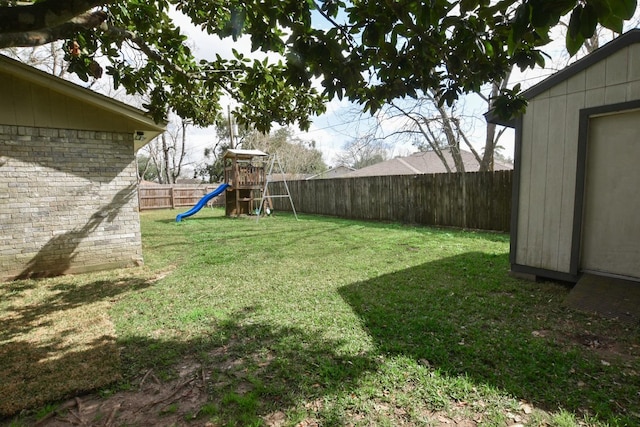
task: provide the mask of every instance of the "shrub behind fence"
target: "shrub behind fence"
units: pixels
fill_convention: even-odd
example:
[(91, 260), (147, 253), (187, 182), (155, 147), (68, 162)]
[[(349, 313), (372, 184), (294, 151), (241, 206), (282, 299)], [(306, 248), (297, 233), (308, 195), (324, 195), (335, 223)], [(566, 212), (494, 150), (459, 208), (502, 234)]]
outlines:
[[(428, 225), (502, 231), (508, 232), (510, 228), (512, 170), (511, 171), (482, 172), (366, 177), (294, 181), (287, 182), (297, 212), (335, 216), (345, 218), (401, 222)], [(291, 207), (288, 198), (273, 198), (274, 210), (290, 211)], [(270, 194), (287, 194), (283, 182), (269, 183)]]

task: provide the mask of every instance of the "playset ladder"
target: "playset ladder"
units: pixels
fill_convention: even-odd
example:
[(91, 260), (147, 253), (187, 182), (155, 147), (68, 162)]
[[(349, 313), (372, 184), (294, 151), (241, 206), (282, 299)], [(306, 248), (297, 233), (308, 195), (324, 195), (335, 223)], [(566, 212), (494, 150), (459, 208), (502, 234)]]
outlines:
[[(263, 205), (264, 207), (266, 202), (273, 210), (271, 199), (276, 198), (282, 198), (287, 197), (289, 201), (296, 220), (298, 220), (297, 214), (290, 193), (289, 189), (283, 169), (276, 153), (271, 156), (270, 166), (266, 177), (265, 184), (257, 214), (257, 220), (258, 222), (262, 212)], [(286, 194), (274, 195), (270, 195), (268, 187), (270, 182), (272, 182), (272, 175), (274, 167), (276, 163), (283, 178), (283, 182), (286, 190)]]

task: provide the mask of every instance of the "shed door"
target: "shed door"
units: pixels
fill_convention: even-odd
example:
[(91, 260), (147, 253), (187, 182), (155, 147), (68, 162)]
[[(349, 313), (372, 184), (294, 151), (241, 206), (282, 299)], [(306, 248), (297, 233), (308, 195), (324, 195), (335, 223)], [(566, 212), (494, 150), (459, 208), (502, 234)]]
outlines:
[(587, 152), (586, 178), (581, 267), (583, 271), (598, 272), (640, 278), (640, 111), (628, 112), (592, 118), (589, 124), (589, 136)]

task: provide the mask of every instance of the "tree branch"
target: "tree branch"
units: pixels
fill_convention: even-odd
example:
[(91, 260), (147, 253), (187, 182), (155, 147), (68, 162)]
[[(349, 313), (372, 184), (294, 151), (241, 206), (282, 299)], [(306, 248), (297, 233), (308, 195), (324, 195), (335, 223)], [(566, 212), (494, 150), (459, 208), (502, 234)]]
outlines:
[(460, 136), (472, 153), (479, 164), (481, 164), (482, 160), (482, 159), (477, 151), (473, 146), (466, 135), (466, 134), (461, 128), (459, 120), (453, 120), (454, 123), (456, 127), (458, 135)]
[[(107, 18), (107, 14), (102, 11), (92, 11), (78, 15), (60, 25), (54, 27), (31, 31), (19, 32), (4, 32), (0, 31), (0, 48), (23, 47), (34, 47), (69, 38), (79, 30), (84, 30), (98, 27), (104, 23)], [(0, 16), (0, 23), (2, 19)]]
[(106, 0), (44, 0), (27, 5), (17, 6), (6, 6), (0, 7), (0, 34), (11, 33), (27, 33), (37, 31), (46, 31), (50, 29), (59, 27), (79, 16), (86, 13), (95, 7), (114, 2)]
[(434, 134), (428, 122), (425, 118), (424, 123), (426, 130), (423, 126), (420, 120), (414, 117), (410, 114), (397, 105), (393, 103), (390, 104), (397, 109), (406, 116), (409, 120), (413, 121), (415, 125), (419, 129), (420, 133), (424, 136), (430, 146), (442, 162), (447, 172), (451, 173), (450, 167), (440, 148), (437, 144), (437, 139)]
[(141, 36), (131, 31), (108, 25), (107, 34), (115, 38), (119, 38), (121, 40), (128, 40), (135, 44), (147, 57), (163, 65), (166, 69), (184, 76), (189, 79), (193, 79), (195, 76), (191, 75), (177, 65), (172, 62), (160, 53), (151, 48)]
[(341, 32), (351, 47), (354, 48), (356, 47), (356, 44), (348, 29), (345, 26), (338, 23), (330, 16), (326, 12), (322, 10), (321, 6), (314, 0), (314, 4), (318, 13), (322, 16), (328, 21), (337, 29)]

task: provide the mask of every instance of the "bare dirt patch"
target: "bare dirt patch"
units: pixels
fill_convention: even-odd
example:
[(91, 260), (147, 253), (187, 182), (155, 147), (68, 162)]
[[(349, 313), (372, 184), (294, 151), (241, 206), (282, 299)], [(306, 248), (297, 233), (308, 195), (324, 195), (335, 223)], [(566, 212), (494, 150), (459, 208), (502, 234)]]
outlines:
[(38, 426), (59, 427), (72, 425), (99, 426), (120, 426), (124, 425), (147, 426), (178, 426), (182, 425), (199, 426), (211, 425), (204, 418), (198, 421), (202, 407), (206, 404), (208, 396), (206, 390), (207, 379), (199, 365), (192, 363), (185, 363), (180, 369), (177, 379), (162, 383), (151, 370), (146, 373), (136, 390), (122, 391), (104, 398), (96, 393), (73, 398), (65, 402), (56, 410), (33, 424)]

